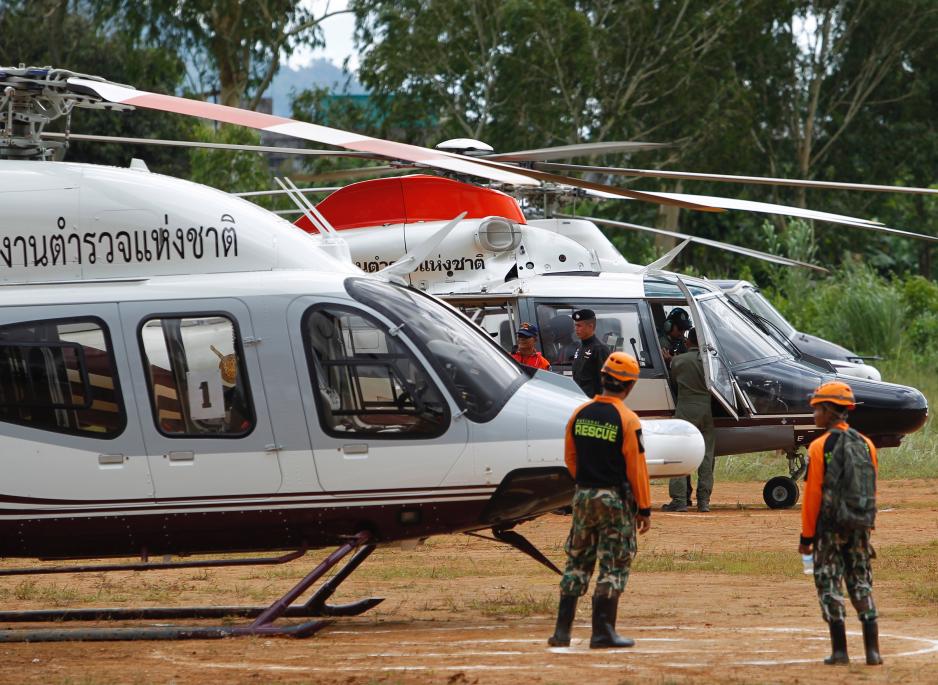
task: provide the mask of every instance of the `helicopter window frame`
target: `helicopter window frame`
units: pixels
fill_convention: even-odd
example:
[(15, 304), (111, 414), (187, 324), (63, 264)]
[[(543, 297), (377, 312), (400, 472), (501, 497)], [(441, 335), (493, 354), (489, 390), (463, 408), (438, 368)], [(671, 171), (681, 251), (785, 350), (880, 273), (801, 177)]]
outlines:
[[(638, 330), (636, 341), (640, 354), (639, 362), (640, 378), (662, 378), (662, 372), (655, 360), (659, 357), (653, 351), (657, 346), (657, 338), (654, 346), (649, 346), (646, 331), (650, 321), (650, 315), (643, 304), (646, 300), (635, 298), (612, 299), (608, 298), (573, 298), (561, 300), (551, 297), (533, 297), (529, 303), (540, 331), (539, 347), (542, 351), (545, 347), (544, 335), (549, 326), (549, 321), (541, 321), (541, 307), (551, 307), (555, 309), (571, 309), (571, 313), (579, 309), (588, 308), (595, 310), (598, 319), (609, 318), (602, 309), (614, 307), (620, 309), (621, 315), (625, 316), (625, 308), (633, 310)], [(554, 371), (563, 375), (572, 374), (572, 356), (566, 363), (558, 359), (554, 361), (548, 357)], [(629, 339), (623, 336), (621, 351), (634, 356)], [(580, 342), (571, 331), (573, 347), (580, 347)]]
[(397, 325), (407, 326), (408, 322), (396, 309), (388, 306), (371, 292), (360, 287), (371, 288), (377, 286), (390, 288), (393, 295), (401, 293), (414, 299), (415, 305), (420, 298), (451, 314), (459, 324), (470, 328), (491, 346), (492, 360), (501, 357), (507, 365), (504, 370), (515, 374), (514, 379), (497, 387), (501, 392), (484, 398), (491, 401), (486, 409), (481, 409), (466, 401), (446, 362), (430, 349), (430, 344), (419, 330), (415, 331), (411, 328), (411, 333), (408, 337), (419, 350), (446, 387), (451, 397), (470, 420), (477, 423), (485, 423), (495, 418), (518, 389), (531, 378), (530, 374), (512, 358), (510, 354), (489, 336), (485, 330), (471, 321), (461, 312), (450, 304), (416, 288), (359, 277), (350, 277), (345, 280), (346, 289), (355, 300), (373, 308)]
[[(233, 313), (220, 310), (211, 311), (180, 311), (148, 313), (137, 325), (137, 335), (153, 423), (160, 435), (170, 439), (209, 439), (236, 440), (246, 438), (257, 428), (258, 420), (247, 369), (242, 336), (237, 316)], [(242, 398), (249, 415), (250, 426), (239, 432), (228, 431), (215, 433), (203, 432), (169, 432), (163, 429), (159, 419), (159, 409), (152, 376), (149, 370), (150, 363), (143, 335), (144, 328), (153, 321), (196, 319), (210, 319), (212, 318), (224, 318), (232, 325), (233, 350), (238, 359), (238, 382), (242, 390)], [(166, 369), (173, 378), (177, 401), (180, 391), (175, 368)], [(171, 367), (175, 364), (168, 347), (164, 347)], [(166, 343), (164, 332), (163, 344)]]
[[(334, 438), (366, 437), (370, 439), (403, 440), (430, 440), (438, 438), (447, 433), (452, 421), (452, 413), (446, 395), (415, 353), (402, 339), (394, 334), (389, 326), (370, 313), (353, 305), (324, 302), (311, 305), (303, 313), (301, 320), (301, 336), (308, 369), (314, 393), (319, 425), (326, 434)], [(406, 376), (391, 362), (387, 363), (365, 358), (347, 357), (324, 362), (313, 357), (315, 353), (310, 337), (309, 319), (318, 312), (325, 312), (329, 314), (349, 314), (359, 318), (372, 325), (376, 331), (385, 336), (386, 341), (395, 341), (411, 364), (423, 374), (425, 380), (438, 396), (442, 411), (435, 429), (431, 431), (413, 429), (382, 432), (378, 430), (338, 430), (328, 423), (325, 408), (325, 399), (317, 389), (321, 387), (319, 375), (321, 365), (333, 366), (386, 367), (392, 372), (386, 378), (393, 384), (392, 377), (406, 383)], [(342, 415), (355, 416), (402, 415), (420, 417), (416, 410), (367, 410), (368, 401), (363, 399), (358, 376), (356, 374), (354, 382), (362, 409), (358, 411), (345, 411)], [(323, 382), (331, 389), (328, 378), (322, 378)], [(405, 392), (412, 393), (417, 391), (405, 387)]]
[[(82, 343), (65, 341), (20, 341), (0, 342), (0, 349), (13, 347), (43, 349), (77, 349), (78, 371), (85, 401), (81, 404), (69, 403), (2, 403), (0, 407), (20, 406), (35, 409), (46, 409), (56, 412), (107, 411), (101, 408), (95, 409), (95, 402), (116, 406), (117, 423), (114, 429), (101, 431), (42, 424), (32, 419), (17, 419), (4, 416), (0, 413), (0, 422), (54, 433), (101, 440), (114, 440), (123, 434), (127, 426), (127, 415), (112, 338), (108, 324), (100, 316), (88, 315), (12, 322), (0, 324), (0, 334), (6, 329), (35, 326), (65, 326), (77, 324), (91, 324), (97, 327), (103, 339), (104, 347), (101, 351), (106, 355), (112, 388), (101, 385), (97, 386), (114, 393), (110, 398), (96, 398), (96, 387), (91, 378), (92, 374), (88, 369), (85, 347)], [(58, 337), (63, 335), (62, 331), (57, 331)], [(75, 422), (80, 422), (76, 415)]]

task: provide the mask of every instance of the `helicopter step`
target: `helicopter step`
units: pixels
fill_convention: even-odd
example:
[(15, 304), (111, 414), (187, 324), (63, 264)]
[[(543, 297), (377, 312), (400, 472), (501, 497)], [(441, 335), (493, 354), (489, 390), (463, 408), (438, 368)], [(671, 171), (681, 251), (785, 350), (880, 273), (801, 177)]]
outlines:
[(777, 476), (768, 480), (763, 490), (763, 497), (767, 506), (772, 509), (778, 509), (791, 508), (799, 501), (800, 491), (797, 481), (805, 476), (807, 468), (807, 462), (802, 450), (791, 450), (786, 452), (790, 476)]
[[(92, 621), (109, 620), (203, 619), (235, 616), (256, 619), (248, 625), (220, 626), (179, 626), (63, 629), (17, 629), (0, 631), (0, 642), (122, 641), (145, 640), (212, 639), (251, 635), (259, 635), (304, 638), (313, 635), (332, 621), (328, 620), (314, 620), (287, 626), (273, 625), (280, 617), (300, 617), (311, 618), (353, 616), (361, 614), (382, 602), (384, 598), (369, 598), (342, 605), (331, 605), (326, 602), (340, 585), (375, 549), (370, 533), (362, 531), (334, 551), (289, 591), (267, 607), (234, 606), (226, 607), (157, 607), (134, 609), (117, 608), (0, 612), (0, 622)], [(293, 602), (348, 554), (357, 548), (352, 558), (302, 605), (294, 606)]]

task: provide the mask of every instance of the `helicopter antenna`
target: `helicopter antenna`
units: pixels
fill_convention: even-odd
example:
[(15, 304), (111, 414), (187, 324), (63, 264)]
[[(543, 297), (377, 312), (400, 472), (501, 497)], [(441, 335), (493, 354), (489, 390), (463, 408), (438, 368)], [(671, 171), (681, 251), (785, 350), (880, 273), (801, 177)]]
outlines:
[(641, 273), (645, 273), (666, 268), (683, 250), (687, 246), (693, 241), (688, 238), (670, 250), (664, 255), (641, 269)]
[(304, 209), (304, 214), (318, 227), (322, 227), (321, 233), (326, 234), (338, 240), (338, 232), (318, 209), (309, 200), (295, 184), (290, 178), (276, 179), (283, 189), (293, 191), (287, 195), (293, 199), (300, 209)]
[(318, 231), (321, 239), (319, 245), (322, 249), (341, 261), (354, 263), (348, 243), (341, 237), (336, 229), (331, 224), (303, 194), (301, 190), (288, 178), (283, 179), (275, 176), (275, 180), (304, 215)]
[(378, 271), (375, 275), (399, 282), (403, 282), (403, 277), (409, 274), (421, 264), (431, 252), (435, 250), (447, 236), (467, 215), (469, 211), (463, 211), (417, 247), (390, 265)]

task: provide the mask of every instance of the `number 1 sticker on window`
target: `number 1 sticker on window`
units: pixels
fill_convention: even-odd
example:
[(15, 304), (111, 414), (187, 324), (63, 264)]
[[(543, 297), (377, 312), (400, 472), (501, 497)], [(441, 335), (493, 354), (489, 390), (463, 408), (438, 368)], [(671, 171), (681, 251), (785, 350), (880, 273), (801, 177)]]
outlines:
[(225, 411), (222, 381), (218, 369), (199, 371), (191, 371), (187, 373), (188, 397), (191, 418), (196, 420), (221, 419), (225, 417)]

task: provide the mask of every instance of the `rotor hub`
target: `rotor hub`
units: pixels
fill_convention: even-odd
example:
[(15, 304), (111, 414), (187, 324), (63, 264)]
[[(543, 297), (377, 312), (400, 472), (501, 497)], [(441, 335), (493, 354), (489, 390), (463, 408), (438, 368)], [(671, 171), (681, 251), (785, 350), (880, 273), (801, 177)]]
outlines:
[(51, 141), (43, 139), (42, 134), (46, 125), (59, 118), (68, 117), (74, 107), (123, 110), (134, 109), (128, 106), (104, 102), (97, 95), (80, 92), (67, 82), (69, 78), (78, 77), (104, 82), (101, 78), (50, 67), (28, 67), (21, 64), (17, 67), (0, 67), (0, 159), (49, 159), (60, 148), (67, 147), (68, 141)]

